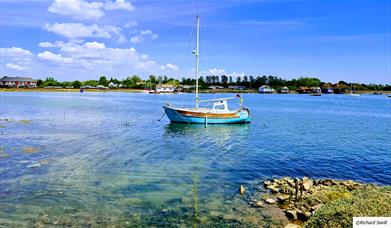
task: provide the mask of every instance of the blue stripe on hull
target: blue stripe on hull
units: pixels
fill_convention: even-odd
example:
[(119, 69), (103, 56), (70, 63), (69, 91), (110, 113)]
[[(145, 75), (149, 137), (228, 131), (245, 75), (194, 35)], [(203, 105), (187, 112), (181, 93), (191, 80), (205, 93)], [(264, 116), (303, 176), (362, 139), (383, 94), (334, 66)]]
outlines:
[(164, 109), (167, 116), (170, 120), (172, 122), (184, 123), (188, 123), (205, 124), (205, 120), (209, 124), (230, 124), (245, 123), (249, 123), (250, 119), (248, 113), (243, 113), (239, 116), (236, 118), (209, 118), (189, 116), (182, 115), (178, 113), (175, 109), (165, 106), (163, 106)]

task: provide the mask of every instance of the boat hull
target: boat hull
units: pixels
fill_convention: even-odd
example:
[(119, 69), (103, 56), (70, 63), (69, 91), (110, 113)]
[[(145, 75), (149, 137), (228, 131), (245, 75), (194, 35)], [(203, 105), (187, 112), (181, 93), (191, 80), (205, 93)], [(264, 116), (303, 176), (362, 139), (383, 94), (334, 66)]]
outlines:
[(247, 109), (241, 109), (233, 113), (224, 114), (218, 113), (220, 114), (212, 113), (204, 113), (188, 111), (181, 109), (176, 108), (169, 105), (164, 105), (163, 107), (167, 116), (171, 122), (183, 123), (206, 124), (238, 124), (249, 123), (250, 121), (249, 113)]

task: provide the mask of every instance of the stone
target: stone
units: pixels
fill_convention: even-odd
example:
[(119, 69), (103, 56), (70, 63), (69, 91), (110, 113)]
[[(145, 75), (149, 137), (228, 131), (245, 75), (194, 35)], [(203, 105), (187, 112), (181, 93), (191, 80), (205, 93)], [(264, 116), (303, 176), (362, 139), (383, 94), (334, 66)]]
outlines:
[(272, 192), (273, 193), (278, 193), (279, 191), (279, 189), (278, 188), (274, 186), (270, 186), (269, 188)]
[(272, 184), (271, 181), (265, 181), (263, 184), (265, 188), (266, 188)]
[(241, 185), (239, 189), (240, 194), (243, 195), (245, 193), (245, 189), (243, 185)]
[(316, 205), (311, 207), (311, 211), (316, 211), (320, 209), (322, 205), (323, 204), (318, 204)]
[(306, 177), (303, 177), (302, 182), (303, 187), (305, 191), (306, 191), (310, 190), (313, 186), (313, 180)]
[(310, 218), (312, 214), (310, 212), (306, 211), (297, 211), (297, 218), (300, 220), (305, 222), (306, 221)]
[(290, 223), (286, 225), (285, 228), (299, 228), (302, 227), (298, 225), (293, 223)]
[(288, 218), (292, 220), (296, 220), (297, 218), (297, 212), (294, 210), (287, 210), (285, 213)]
[(271, 198), (267, 198), (266, 200), (265, 198), (265, 202), (269, 204), (275, 204), (276, 202), (277, 201)]
[(291, 197), (288, 195), (281, 195), (277, 197), (277, 200), (281, 203), (283, 203)]
[(258, 207), (262, 207), (263, 206), (263, 202), (261, 201), (257, 201), (256, 203), (255, 201), (255, 206)]

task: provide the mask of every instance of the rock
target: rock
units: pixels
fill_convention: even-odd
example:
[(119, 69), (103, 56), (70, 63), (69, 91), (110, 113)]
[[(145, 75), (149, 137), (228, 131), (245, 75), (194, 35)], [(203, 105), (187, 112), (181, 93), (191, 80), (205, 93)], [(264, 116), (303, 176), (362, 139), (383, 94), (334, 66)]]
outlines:
[(285, 228), (299, 228), (302, 227), (296, 224), (290, 223), (286, 225)]
[(263, 206), (263, 202), (262, 201), (258, 201), (254, 203), (256, 207), (262, 207)]
[(269, 188), (272, 192), (273, 193), (278, 193), (279, 191), (279, 189), (278, 188), (274, 186), (270, 186)]
[(305, 191), (306, 191), (310, 190), (313, 186), (313, 180), (306, 177), (303, 177), (302, 182), (303, 187)]
[(288, 218), (292, 220), (296, 220), (297, 218), (297, 212), (294, 210), (287, 210), (285, 213)]
[(269, 204), (275, 204), (276, 202), (277, 201), (271, 198), (267, 198), (266, 200), (265, 198), (265, 202)]
[(243, 195), (245, 193), (245, 189), (243, 185), (241, 185), (239, 189), (240, 194)]
[(322, 205), (323, 204), (318, 204), (316, 205), (311, 207), (311, 211), (316, 211), (320, 209)]
[(263, 184), (265, 188), (266, 188), (272, 184), (271, 181), (265, 181)]
[(283, 203), (291, 197), (288, 195), (281, 195), (277, 197), (278, 202)]
[(297, 211), (297, 218), (302, 221), (304, 222), (308, 220), (312, 214), (310, 212), (306, 211), (305, 212), (301, 211)]

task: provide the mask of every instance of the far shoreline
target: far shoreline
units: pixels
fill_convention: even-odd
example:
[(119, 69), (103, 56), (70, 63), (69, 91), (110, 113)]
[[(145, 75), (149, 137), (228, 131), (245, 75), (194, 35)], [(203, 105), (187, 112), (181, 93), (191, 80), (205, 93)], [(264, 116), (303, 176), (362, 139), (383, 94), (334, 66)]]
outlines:
[[(0, 88), (0, 92), (80, 92), (80, 89), (76, 88)], [(138, 93), (142, 93), (145, 91), (142, 89), (128, 89), (120, 88), (122, 89), (115, 88), (117, 89), (83, 89), (83, 92), (119, 92)], [(258, 94), (258, 90), (220, 90), (200, 89), (200, 93), (212, 93), (210, 94), (217, 93), (249, 93)], [(376, 92), (380, 92), (383, 94), (391, 94), (391, 91), (387, 91), (365, 90), (357, 90), (356, 93), (359, 94), (367, 94), (371, 95)], [(288, 94), (300, 94), (295, 91), (291, 91), (293, 92), (287, 93)], [(191, 92), (186, 91), (182, 93), (193, 93), (195, 92)], [(273, 94), (281, 94), (279, 93), (270, 93)], [(307, 95), (309, 94), (305, 94), (303, 95)]]

